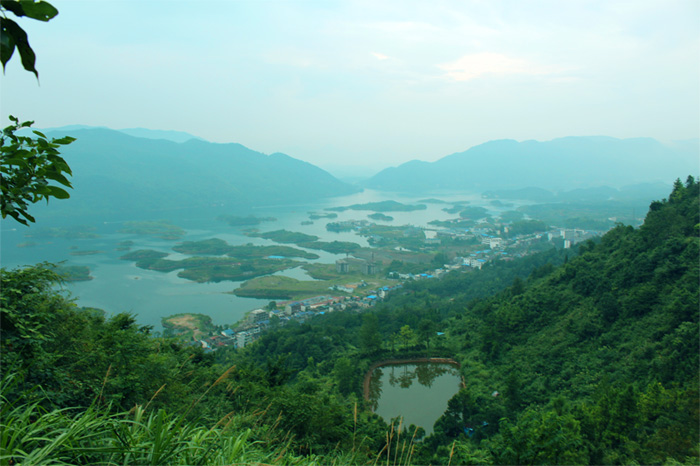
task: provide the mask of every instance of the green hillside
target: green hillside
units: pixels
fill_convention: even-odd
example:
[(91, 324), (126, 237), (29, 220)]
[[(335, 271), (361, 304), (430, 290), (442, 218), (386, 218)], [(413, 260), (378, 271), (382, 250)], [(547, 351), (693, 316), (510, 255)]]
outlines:
[[(55, 290), (56, 274), (41, 266), (2, 272), (0, 357), (2, 365), (0, 460), (2, 464), (219, 464), (657, 464), (698, 464), (698, 398), (699, 182), (689, 177), (685, 184), (677, 181), (668, 199), (652, 203), (642, 228), (617, 226), (596, 243), (584, 243), (576, 250), (552, 250), (465, 274), (456, 272), (440, 280), (415, 282), (366, 313), (336, 312), (267, 332), (256, 343), (241, 350), (221, 349), (212, 353), (157, 336), (126, 313), (107, 318), (98, 310), (78, 308)], [(402, 432), (370, 412), (361, 395), (363, 374), (375, 361), (426, 356), (452, 357), (459, 362), (467, 385), (450, 400), (447, 412), (436, 422), (433, 435), (422, 439), (420, 428)]]

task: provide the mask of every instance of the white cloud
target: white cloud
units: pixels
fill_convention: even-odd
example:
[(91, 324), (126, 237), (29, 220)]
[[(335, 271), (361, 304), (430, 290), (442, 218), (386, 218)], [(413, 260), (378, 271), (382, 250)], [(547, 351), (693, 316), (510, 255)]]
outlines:
[(376, 58), (381, 61), (389, 59), (390, 57), (386, 55), (376, 52), (372, 52), (371, 54)]
[(511, 57), (502, 54), (485, 52), (480, 53), (465, 55), (454, 61), (437, 66), (446, 72), (446, 77), (456, 81), (466, 81), (474, 79), (484, 75), (543, 75), (554, 74), (564, 70), (558, 67), (537, 64), (523, 59)]

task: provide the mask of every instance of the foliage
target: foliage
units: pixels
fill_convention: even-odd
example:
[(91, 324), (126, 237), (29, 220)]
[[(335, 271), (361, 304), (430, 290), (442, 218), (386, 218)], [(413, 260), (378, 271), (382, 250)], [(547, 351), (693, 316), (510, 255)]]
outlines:
[[(111, 413), (106, 407), (96, 404), (83, 411), (67, 409), (45, 410), (37, 403), (30, 403), (23, 399), (12, 402), (3, 393), (0, 402), (1, 407), (0, 464), (95, 464), (111, 465), (130, 464), (157, 464), (180, 465), (206, 464), (217, 465), (240, 464), (295, 464), (310, 465), (325, 461), (313, 455), (302, 457), (292, 452), (290, 439), (282, 440), (272, 437), (263, 426), (255, 425), (251, 428), (239, 427), (247, 421), (244, 416), (228, 416), (215, 425), (209, 426), (187, 421), (183, 415), (138, 405), (130, 411)], [(4, 385), (13, 382), (6, 378)]]
[[(412, 283), (364, 313), (333, 312), (301, 323), (293, 321), (240, 350), (222, 348), (211, 354), (152, 335), (149, 328), (139, 327), (128, 313), (107, 317), (93, 311), (81, 310), (54, 290), (59, 277), (45, 266), (2, 272), (1, 302), (3, 393), (1, 443), (5, 462), (123, 463), (228, 464), (235, 462), (368, 464), (386, 461), (393, 464), (625, 464), (698, 463), (698, 368), (699, 196), (699, 184), (691, 177), (683, 184), (678, 180), (668, 200), (654, 202), (641, 229), (618, 225), (597, 242), (584, 243), (575, 251), (550, 250), (508, 262), (498, 262), (477, 271)], [(447, 355), (459, 361), (467, 385), (449, 401), (447, 411), (435, 424), (433, 434), (419, 442), (421, 428), (403, 430), (396, 421), (388, 426), (360, 401), (363, 374), (378, 360)]]
[(36, 56), (28, 41), (27, 33), (14, 21), (8, 18), (6, 13), (10, 12), (19, 17), (26, 17), (44, 22), (48, 21), (58, 15), (58, 10), (46, 1), (22, 0), (3, 0), (0, 4), (0, 39), (0, 60), (4, 69), (17, 48), (24, 69), (33, 73), (38, 79), (38, 72), (35, 66)]
[(69, 193), (57, 184), (70, 188), (72, 183), (65, 177), (72, 175), (71, 169), (59, 153), (58, 147), (72, 143), (75, 139), (67, 136), (57, 139), (49, 139), (40, 131), (32, 131), (36, 138), (16, 135), (17, 130), (30, 127), (34, 123), (30, 121), (20, 123), (17, 118), (10, 116), (12, 124), (4, 129), (0, 141), (0, 171), (2, 175), (2, 197), (0, 203), (2, 218), (9, 216), (23, 225), (36, 221), (28, 212), (29, 204), (52, 198), (65, 199), (69, 197)]

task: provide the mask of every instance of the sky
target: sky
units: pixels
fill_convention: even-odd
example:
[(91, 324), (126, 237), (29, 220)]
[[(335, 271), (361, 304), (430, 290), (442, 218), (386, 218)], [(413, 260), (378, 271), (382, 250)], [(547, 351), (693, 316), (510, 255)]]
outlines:
[(544, 140), (568, 136), (652, 137), (664, 141), (692, 139), (700, 136), (700, 2), (668, 0), (507, 1), (489, 0), (431, 1), (396, 0), (314, 1), (49, 0), (61, 13), (48, 23), (19, 19), (37, 56), (38, 83), (14, 55), (0, 81), (2, 120), (13, 114), (42, 128), (76, 124), (185, 131), (213, 142), (235, 142), (264, 153), (282, 152), (338, 173), (369, 175), (413, 159), (432, 161), (493, 139)]

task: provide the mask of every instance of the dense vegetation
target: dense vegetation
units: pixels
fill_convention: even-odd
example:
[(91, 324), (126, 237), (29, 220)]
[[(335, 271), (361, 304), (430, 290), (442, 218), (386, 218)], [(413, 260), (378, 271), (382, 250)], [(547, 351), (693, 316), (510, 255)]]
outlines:
[[(272, 464), (317, 463), (508, 464), (698, 464), (698, 382), (699, 184), (690, 176), (685, 184), (677, 181), (668, 200), (653, 202), (641, 229), (618, 225), (599, 241), (580, 244), (576, 255), (570, 250), (550, 250), (508, 262), (498, 262), (471, 273), (451, 273), (442, 279), (414, 282), (368, 313), (336, 312), (268, 332), (256, 343), (242, 350), (221, 349), (212, 354), (157, 336), (126, 313), (107, 318), (97, 311), (80, 309), (55, 290), (56, 273), (42, 266), (2, 272), (1, 314), (2, 418), (0, 445), (2, 463), (207, 464), (258, 462)], [(431, 436), (419, 441), (387, 425), (367, 410), (361, 396), (361, 380), (367, 368), (378, 359), (423, 356), (449, 356), (460, 362), (468, 385), (453, 397)]]

